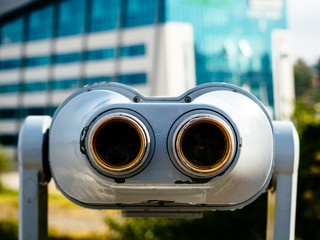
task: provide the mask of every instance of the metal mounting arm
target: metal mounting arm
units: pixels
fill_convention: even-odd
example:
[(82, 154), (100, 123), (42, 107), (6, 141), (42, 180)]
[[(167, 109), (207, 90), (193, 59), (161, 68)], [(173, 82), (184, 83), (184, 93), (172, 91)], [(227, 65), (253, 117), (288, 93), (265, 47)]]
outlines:
[(297, 177), (299, 158), (299, 139), (295, 128), (292, 122), (273, 122), (275, 138), (275, 164), (273, 174), (273, 189), (270, 190), (268, 194), (268, 209), (267, 232), (267, 240), (293, 240), (295, 235), (296, 198), (297, 192)]
[(47, 139), (48, 131), (51, 121), (51, 117), (47, 116), (34, 116), (26, 118), (26, 119), (19, 135), (18, 151), (19, 153), (19, 185), (20, 183), (19, 191), (19, 239), (23, 240), (30, 239), (48, 239), (48, 227), (47, 220), (48, 216), (47, 211), (47, 195), (48, 197), (47, 184), (51, 177), (48, 167), (47, 154)]

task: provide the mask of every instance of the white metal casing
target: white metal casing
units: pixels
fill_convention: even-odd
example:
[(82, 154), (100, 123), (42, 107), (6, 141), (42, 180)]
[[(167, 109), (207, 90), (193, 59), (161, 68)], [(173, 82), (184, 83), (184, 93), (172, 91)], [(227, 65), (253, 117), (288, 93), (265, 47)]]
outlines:
[[(168, 206), (199, 207), (199, 209), (235, 209), (248, 204), (258, 197), (267, 187), (271, 177), (274, 159), (274, 140), (272, 123), (268, 115), (260, 102), (250, 94), (239, 88), (228, 84), (208, 84), (197, 87), (176, 98), (149, 98), (126, 86), (112, 83), (107, 84), (103, 83), (84, 87), (73, 94), (61, 105), (55, 114), (50, 128), (49, 145), (49, 161), (54, 181), (63, 194), (73, 201), (84, 206), (94, 208), (123, 208), (135, 205), (154, 207), (159, 204)], [(102, 174), (92, 167), (87, 157), (81, 149), (81, 140), (86, 130), (98, 115), (108, 112), (124, 112), (132, 114), (145, 123), (151, 135), (151, 147), (149, 163), (136, 175), (118, 181)], [(208, 113), (221, 116), (233, 126), (237, 141), (237, 150), (232, 163), (223, 173), (210, 179), (200, 181), (179, 171), (173, 162), (169, 141), (175, 124), (193, 114)]]

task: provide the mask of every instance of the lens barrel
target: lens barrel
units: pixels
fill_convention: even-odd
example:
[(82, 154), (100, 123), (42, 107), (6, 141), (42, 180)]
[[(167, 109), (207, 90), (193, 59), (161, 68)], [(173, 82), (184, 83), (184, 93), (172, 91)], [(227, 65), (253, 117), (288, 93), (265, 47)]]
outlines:
[(174, 134), (172, 146), (175, 157), (176, 165), (184, 172), (189, 175), (202, 178), (207, 178), (215, 176), (224, 171), (230, 164), (235, 154), (235, 135), (231, 126), (230, 123), (221, 117), (211, 114), (195, 114), (184, 120), (177, 128)]
[(141, 168), (147, 157), (150, 147), (150, 136), (148, 131), (144, 124), (136, 117), (127, 113), (117, 112), (115, 113), (105, 114), (97, 119), (89, 129), (87, 141), (87, 149), (89, 149), (89, 158), (95, 168), (107, 175), (118, 177), (130, 175), (136, 173)]

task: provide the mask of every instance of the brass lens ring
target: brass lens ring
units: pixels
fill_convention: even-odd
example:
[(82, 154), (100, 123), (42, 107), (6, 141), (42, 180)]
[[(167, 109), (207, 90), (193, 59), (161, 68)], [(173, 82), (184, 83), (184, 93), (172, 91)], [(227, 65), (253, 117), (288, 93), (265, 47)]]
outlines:
[(137, 172), (146, 160), (150, 147), (150, 136), (148, 131), (143, 122), (136, 117), (130, 114), (122, 112), (115, 112), (103, 115), (100, 117), (93, 123), (88, 132), (87, 143), (88, 154), (90, 160), (96, 168), (107, 175), (116, 176), (128, 175)]
[(235, 134), (230, 124), (221, 117), (211, 114), (195, 114), (184, 120), (177, 128), (173, 137), (173, 150), (177, 164), (183, 171), (190, 175), (203, 178), (215, 176), (224, 171), (230, 164), (235, 154)]

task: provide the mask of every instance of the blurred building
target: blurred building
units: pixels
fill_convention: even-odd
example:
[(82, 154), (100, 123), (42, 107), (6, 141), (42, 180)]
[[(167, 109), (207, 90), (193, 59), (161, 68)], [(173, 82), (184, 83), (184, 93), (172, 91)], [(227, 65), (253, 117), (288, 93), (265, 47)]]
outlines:
[[(113, 81), (131, 85), (147, 95), (178, 95), (197, 84), (209, 82), (224, 82), (236, 84), (249, 90), (271, 109), (274, 105), (273, 84), (272, 32), (276, 29), (286, 29), (286, 0), (100, 0), (62, 0), (58, 1), (24, 0), (0, 0), (0, 144), (15, 145), (22, 119), (29, 115), (52, 114), (58, 105), (77, 88), (87, 84), (104, 81)], [(281, 69), (276, 71), (291, 71)]]

